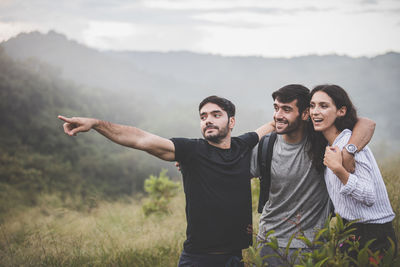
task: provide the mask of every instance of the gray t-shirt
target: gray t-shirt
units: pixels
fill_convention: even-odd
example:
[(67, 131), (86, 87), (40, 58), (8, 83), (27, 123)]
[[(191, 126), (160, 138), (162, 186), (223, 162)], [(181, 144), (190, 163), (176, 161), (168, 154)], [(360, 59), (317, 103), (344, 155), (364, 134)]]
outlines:
[[(313, 240), (316, 231), (322, 228), (329, 213), (330, 207), (330, 203), (324, 179), (324, 172), (318, 173), (312, 165), (312, 162), (307, 153), (307, 143), (305, 137), (300, 143), (294, 144), (286, 143), (281, 135), (278, 135), (274, 146), (271, 167), (271, 183), (269, 199), (264, 207), (260, 220), (258, 238), (259, 241), (264, 241), (266, 233), (272, 230), (276, 232), (272, 235), (277, 238), (280, 247), (286, 247), (290, 238), (294, 233), (299, 234), (301, 230), (309, 240)], [(260, 176), (257, 161), (257, 155), (258, 145), (253, 150), (251, 166), (251, 173), (255, 176)], [(307, 247), (301, 240), (294, 238), (291, 243), (290, 247), (294, 248)]]

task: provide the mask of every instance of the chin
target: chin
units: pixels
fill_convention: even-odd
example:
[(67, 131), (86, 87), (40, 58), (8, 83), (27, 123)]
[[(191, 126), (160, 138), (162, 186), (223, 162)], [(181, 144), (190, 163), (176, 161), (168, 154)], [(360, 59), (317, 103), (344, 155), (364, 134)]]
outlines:
[(279, 129), (276, 128), (275, 130), (277, 134), (282, 134), (286, 132), (287, 128), (283, 128)]
[(317, 132), (321, 132), (325, 129), (323, 127), (317, 126), (318, 127), (314, 126), (314, 130)]
[(214, 134), (208, 134), (210, 135), (206, 135), (203, 137), (207, 140), (212, 140), (218, 137), (218, 135)]

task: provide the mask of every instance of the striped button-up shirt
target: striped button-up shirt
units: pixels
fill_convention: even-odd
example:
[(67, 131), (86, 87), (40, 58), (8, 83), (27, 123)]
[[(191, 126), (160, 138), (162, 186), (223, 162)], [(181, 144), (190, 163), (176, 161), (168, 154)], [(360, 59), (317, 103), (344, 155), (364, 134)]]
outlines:
[[(328, 168), (325, 169), (325, 179), (328, 192), (335, 208), (335, 212), (339, 214), (342, 218), (349, 220), (357, 220), (361, 223), (370, 223), (381, 224), (389, 222), (393, 220), (395, 216), (391, 206), (383, 179), (375, 159), (367, 145), (364, 149), (355, 154), (355, 159), (356, 165), (354, 174), (350, 174), (348, 182), (344, 185), (334, 173)], [(342, 150), (349, 140), (352, 133), (349, 129), (345, 129), (338, 135), (332, 146), (337, 146)]]

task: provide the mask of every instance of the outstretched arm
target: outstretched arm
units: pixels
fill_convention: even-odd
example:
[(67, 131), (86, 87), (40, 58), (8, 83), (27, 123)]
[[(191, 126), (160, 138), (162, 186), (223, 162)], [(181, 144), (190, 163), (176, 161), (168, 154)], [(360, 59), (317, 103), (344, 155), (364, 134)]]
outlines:
[(261, 137), (274, 131), (275, 129), (275, 122), (273, 121), (271, 121), (261, 126), (255, 131), (258, 135), (260, 141)]
[(62, 116), (58, 116), (58, 118), (64, 121), (64, 132), (70, 136), (74, 136), (80, 132), (86, 132), (93, 129), (112, 141), (121, 145), (145, 151), (163, 160), (172, 161), (175, 159), (175, 147), (171, 140), (169, 140), (134, 127), (111, 123), (92, 118), (75, 117), (69, 118)]
[[(376, 123), (368, 118), (358, 118), (357, 122), (353, 129), (351, 138), (349, 140), (348, 144), (353, 144), (357, 146), (358, 150), (357, 152), (363, 149), (370, 141), (373, 135), (375, 128)], [(343, 165), (349, 173), (353, 173), (355, 169), (355, 163), (353, 155), (349, 154), (346, 149), (342, 150)]]

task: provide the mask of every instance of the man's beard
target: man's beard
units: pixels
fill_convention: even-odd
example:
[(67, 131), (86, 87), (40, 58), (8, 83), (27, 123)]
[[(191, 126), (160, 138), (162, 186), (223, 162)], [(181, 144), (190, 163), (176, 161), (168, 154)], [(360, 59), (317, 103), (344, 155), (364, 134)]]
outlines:
[[(288, 123), (287, 127), (282, 131), (280, 132), (277, 131), (277, 134), (289, 134), (293, 132), (297, 131), (301, 124), (301, 120), (302, 121), (300, 116), (298, 116), (294, 122)], [(275, 122), (280, 121), (287, 122), (287, 120), (275, 120)]]
[[(229, 132), (229, 127), (228, 129), (229, 121), (226, 126), (220, 129), (219, 127), (212, 125), (206, 127), (203, 131), (203, 136), (207, 141), (218, 144), (222, 142), (223, 139), (227, 136)], [(205, 133), (208, 128), (218, 129), (218, 133), (206, 136)]]

